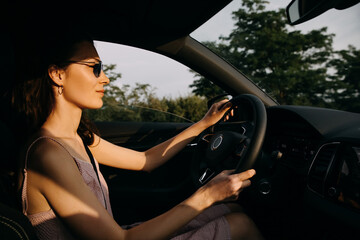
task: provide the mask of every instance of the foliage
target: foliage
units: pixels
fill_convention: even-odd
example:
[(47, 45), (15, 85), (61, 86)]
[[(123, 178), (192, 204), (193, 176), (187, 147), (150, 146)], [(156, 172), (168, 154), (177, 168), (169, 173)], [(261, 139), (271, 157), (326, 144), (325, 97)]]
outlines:
[(334, 74), (330, 76), (331, 82), (330, 80), (329, 95), (333, 96), (333, 104), (336, 108), (344, 110), (356, 112), (360, 112), (360, 103), (359, 99), (360, 95), (360, 50), (354, 49), (356, 48), (350, 45), (347, 50), (336, 51), (338, 57), (330, 61), (328, 65), (336, 70)]
[(195, 78), (194, 82), (190, 85), (189, 84), (190, 88), (193, 88), (193, 93), (198, 96), (202, 96), (209, 100), (215, 97), (220, 95), (225, 94), (225, 91), (218, 86), (212, 82), (206, 79), (201, 75), (195, 72), (195, 71), (189, 70), (194, 73), (195, 77)]
[[(332, 45), (334, 34), (328, 34), (326, 27), (305, 33), (295, 30), (287, 24), (287, 20), (284, 9), (272, 10), (266, 10), (267, 1), (259, 0), (243, 0), (241, 8), (232, 14), (235, 21), (235, 27), (229, 36), (219, 37), (219, 42), (204, 42), (208, 47), (227, 60), (251, 79), (266, 92), (276, 99), (281, 104), (308, 105), (342, 108), (346, 101), (358, 96), (358, 92), (350, 89), (356, 85), (356, 70), (358, 65), (354, 66), (352, 77), (345, 77), (347, 70), (343, 64), (350, 64), (359, 61), (358, 51), (353, 48), (350, 52), (345, 50), (335, 53), (341, 57), (334, 61), (335, 55)], [(195, 94), (201, 96), (209, 96), (209, 80), (195, 74), (196, 79), (191, 86)], [(337, 75), (330, 76), (328, 69), (329, 66), (337, 69)], [(214, 87), (213, 92), (219, 91)], [(329, 91), (329, 87), (334, 88)], [(340, 90), (346, 88), (346, 91)]]
[(104, 103), (102, 108), (97, 110), (86, 110), (85, 113), (92, 121), (137, 121), (142, 122), (146, 121), (153, 122), (181, 122), (198, 121), (206, 113), (207, 109), (206, 100), (198, 96), (191, 95), (184, 97), (179, 97), (174, 99), (168, 98), (159, 98), (154, 94), (155, 89), (148, 84), (143, 84), (137, 83), (132, 87), (126, 84), (122, 84), (120, 88), (119, 80), (121, 79), (121, 74), (114, 71), (116, 65), (104, 65), (104, 71), (110, 80), (109, 84), (105, 86), (105, 94), (103, 98)]

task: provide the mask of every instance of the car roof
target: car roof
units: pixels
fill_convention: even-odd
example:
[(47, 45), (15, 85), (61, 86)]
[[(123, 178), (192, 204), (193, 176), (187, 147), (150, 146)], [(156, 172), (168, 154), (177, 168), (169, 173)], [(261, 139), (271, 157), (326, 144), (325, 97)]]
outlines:
[[(206, 1), (202, 0), (183, 1), (161, 0), (136, 0), (134, 1), (125, 1), (125, 4), (120, 1), (111, 1), (108, 5), (109, 9), (105, 9), (101, 16), (104, 21), (103, 23), (107, 22), (110, 24), (101, 24), (98, 29), (101, 31), (94, 32), (94, 37), (100, 40), (122, 43), (131, 43), (146, 48), (151, 47), (156, 47), (185, 36), (189, 34), (209, 19), (229, 3), (229, 0)], [(119, 29), (119, 31), (114, 31), (114, 29)], [(112, 10), (112, 6), (116, 8)]]
[[(43, 0), (28, 0), (26, 1), (8, 1), (2, 4), (0, 20), (1, 29), (5, 31), (4, 37), (9, 36), (15, 52), (20, 52), (35, 41), (38, 34), (45, 36), (48, 31), (42, 32), (43, 27), (49, 30), (51, 35), (62, 34), (70, 24), (72, 28), (84, 30), (90, 34), (94, 40), (123, 44), (145, 49), (165, 55), (187, 66), (220, 85), (231, 94), (251, 93), (259, 97), (267, 106), (278, 105), (269, 95), (264, 92), (249, 79), (240, 72), (232, 67), (224, 60), (188, 35), (199, 27), (231, 2), (231, 0), (177, 0), (104, 0), (100, 1), (90, 0), (86, 1), (78, 0), (47, 1)], [(12, 55), (7, 44), (3, 44), (2, 55)], [(201, 58), (201, 62), (194, 60), (194, 54)], [(217, 67), (213, 69), (215, 63)], [(2, 27), (5, 22), (5, 28)]]
[[(148, 49), (154, 49), (159, 46), (185, 36), (189, 34), (204, 23), (229, 3), (232, 0), (218, 0), (214, 1), (204, 0), (110, 0), (95, 1), (93, 0), (87, 1), (71, 0), (53, 1), (38, 1), (30, 0), (28, 1), (14, 1), (14, 3), (9, 3), (8, 16), (6, 16), (6, 22), (13, 22), (16, 29), (18, 23), (26, 23), (34, 19), (38, 19), (43, 24), (47, 22), (50, 24), (56, 20), (61, 23), (62, 20), (67, 20), (74, 24), (84, 27), (89, 34), (96, 40), (125, 44)], [(35, 28), (38, 23), (31, 26)]]

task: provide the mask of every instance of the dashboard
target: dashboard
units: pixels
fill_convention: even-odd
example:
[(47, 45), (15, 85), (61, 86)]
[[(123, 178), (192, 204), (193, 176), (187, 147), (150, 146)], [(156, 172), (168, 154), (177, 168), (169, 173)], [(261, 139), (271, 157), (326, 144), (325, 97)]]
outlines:
[(268, 114), (268, 122), (266, 138), (264, 142), (263, 151), (270, 155), (273, 161), (279, 161), (300, 174), (306, 174), (312, 160), (321, 141), (321, 135), (307, 122), (292, 112), (281, 111), (277, 110), (278, 111), (271, 110)]
[[(284, 239), (284, 236), (297, 236), (291, 239), (357, 239), (360, 234), (360, 114), (321, 108), (293, 106), (275, 106), (267, 108), (267, 119), (266, 132), (263, 144), (254, 166), (256, 174), (251, 180), (251, 187), (245, 189), (239, 202), (256, 223), (268, 239)], [(245, 105), (235, 109), (231, 118), (226, 122), (216, 126), (215, 130), (232, 131), (245, 135), (252, 139), (257, 117), (252, 108)]]
[[(262, 148), (263, 152), (258, 161), (257, 172), (258, 183), (251, 200), (255, 200), (257, 205), (266, 206), (274, 211), (261, 209), (269, 214), (278, 215), (279, 221), (290, 222), (286, 227), (287, 231), (301, 232), (301, 228), (305, 226), (309, 229), (314, 228), (320, 228), (343, 237), (350, 232), (352, 237), (354, 231), (359, 234), (360, 224), (360, 114), (321, 108), (289, 106), (276, 106), (267, 109), (268, 120), (266, 136)], [(279, 209), (285, 211), (283, 215), (279, 214)], [(285, 212), (293, 214), (297, 217), (291, 216)], [(299, 228), (291, 226), (298, 224)], [(304, 237), (310, 236), (300, 235)]]

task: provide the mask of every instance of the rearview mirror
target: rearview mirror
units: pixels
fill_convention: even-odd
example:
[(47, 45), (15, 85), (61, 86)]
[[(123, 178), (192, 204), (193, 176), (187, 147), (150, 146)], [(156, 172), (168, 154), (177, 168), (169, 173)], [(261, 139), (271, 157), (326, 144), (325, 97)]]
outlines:
[(295, 25), (309, 20), (314, 18), (332, 8), (335, 8), (339, 10), (345, 9), (354, 5), (360, 2), (360, 0), (292, 0), (286, 9), (288, 20), (291, 25)]

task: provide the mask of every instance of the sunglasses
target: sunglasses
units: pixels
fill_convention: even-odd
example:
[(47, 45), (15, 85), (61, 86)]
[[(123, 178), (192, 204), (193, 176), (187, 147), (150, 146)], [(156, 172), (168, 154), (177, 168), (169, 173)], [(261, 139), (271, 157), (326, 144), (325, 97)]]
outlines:
[(103, 71), (103, 66), (102, 61), (96, 62), (77, 61), (66, 61), (69, 63), (85, 65), (89, 67), (93, 68), (93, 72), (96, 78), (98, 78), (100, 76), (102, 69)]

